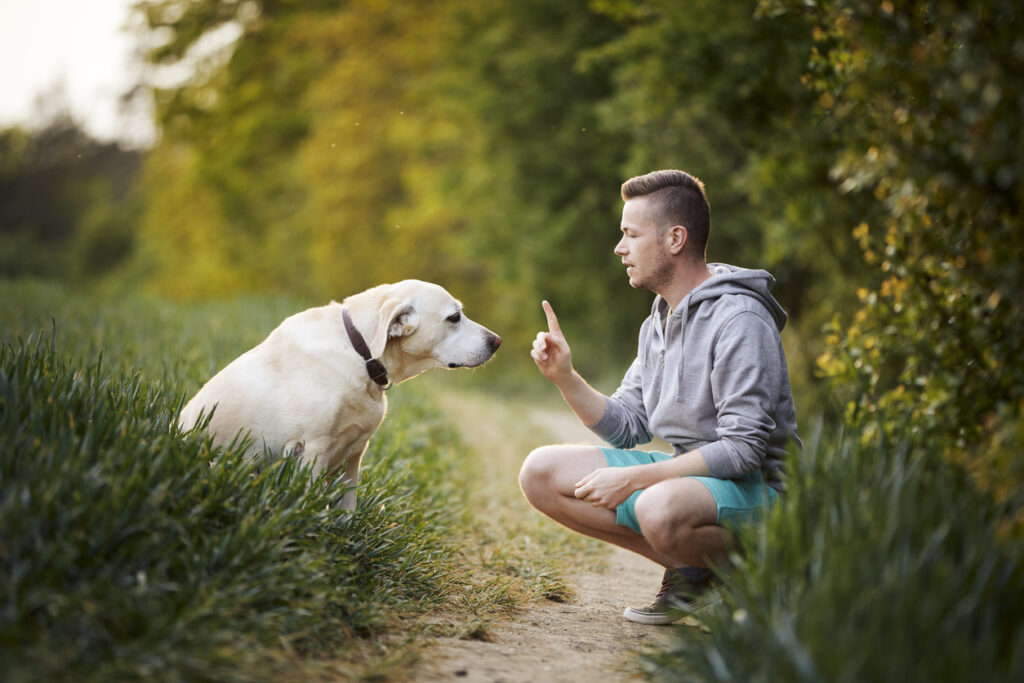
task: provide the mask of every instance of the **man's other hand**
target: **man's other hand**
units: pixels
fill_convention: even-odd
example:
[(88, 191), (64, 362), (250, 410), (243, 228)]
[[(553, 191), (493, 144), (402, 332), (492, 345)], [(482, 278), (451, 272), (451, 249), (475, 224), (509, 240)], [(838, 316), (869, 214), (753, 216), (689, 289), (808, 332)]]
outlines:
[(575, 484), (574, 493), (576, 498), (590, 503), (595, 506), (614, 510), (625, 501), (637, 490), (645, 487), (637, 483), (637, 476), (643, 471), (634, 465), (633, 467), (612, 467), (600, 468), (592, 472)]

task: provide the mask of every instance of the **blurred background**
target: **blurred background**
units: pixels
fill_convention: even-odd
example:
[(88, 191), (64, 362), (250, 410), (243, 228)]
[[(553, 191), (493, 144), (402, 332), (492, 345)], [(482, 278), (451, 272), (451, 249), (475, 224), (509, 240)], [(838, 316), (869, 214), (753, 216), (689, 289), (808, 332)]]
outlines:
[(383, 282), (416, 277), (441, 283), (465, 302), (468, 314), (502, 334), (508, 344), (487, 372), (495, 381), (523, 376), (529, 340), (543, 324), (539, 300), (552, 300), (582, 372), (610, 391), (633, 356), (638, 325), (649, 311), (650, 293), (631, 290), (613, 247), (617, 241), (623, 179), (658, 168), (683, 168), (705, 180), (714, 215), (709, 260), (769, 269), (779, 281), (774, 294), (792, 316), (785, 337), (798, 404), (803, 416), (829, 415), (873, 435), (902, 424), (969, 470), (983, 486), (1016, 489), (1021, 467), (1013, 455), (1024, 442), (1021, 347), (1024, 32), (1014, 2), (787, 1), (467, 0), (179, 0), (38, 1), (0, 8), (3, 108), (0, 135), (0, 277), (56, 280), (76, 291), (139, 291), (181, 303), (271, 293), (314, 306)]

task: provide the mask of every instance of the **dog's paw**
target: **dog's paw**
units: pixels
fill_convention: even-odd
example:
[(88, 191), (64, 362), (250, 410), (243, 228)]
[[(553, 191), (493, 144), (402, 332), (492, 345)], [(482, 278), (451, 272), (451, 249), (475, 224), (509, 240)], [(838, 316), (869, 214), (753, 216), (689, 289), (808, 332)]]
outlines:
[(298, 441), (291, 444), (286, 445), (285, 452), (286, 457), (300, 458), (303, 456), (305, 449), (305, 445), (304, 441)]

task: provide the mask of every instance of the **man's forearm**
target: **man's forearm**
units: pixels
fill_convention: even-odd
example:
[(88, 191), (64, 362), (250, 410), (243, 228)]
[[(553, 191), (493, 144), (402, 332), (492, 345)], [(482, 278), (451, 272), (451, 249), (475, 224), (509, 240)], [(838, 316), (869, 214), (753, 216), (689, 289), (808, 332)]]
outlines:
[(712, 476), (699, 448), (679, 455), (671, 459), (654, 463), (660, 476), (660, 480), (677, 477), (692, 476)]
[(710, 476), (711, 474), (700, 450), (696, 449), (679, 455), (670, 459), (648, 464), (635, 466), (635, 483), (637, 489), (650, 487), (655, 484), (669, 479), (687, 476)]
[(556, 384), (566, 402), (586, 427), (592, 426), (600, 421), (604, 414), (607, 399), (605, 395), (592, 388), (577, 372), (573, 371), (567, 379)]

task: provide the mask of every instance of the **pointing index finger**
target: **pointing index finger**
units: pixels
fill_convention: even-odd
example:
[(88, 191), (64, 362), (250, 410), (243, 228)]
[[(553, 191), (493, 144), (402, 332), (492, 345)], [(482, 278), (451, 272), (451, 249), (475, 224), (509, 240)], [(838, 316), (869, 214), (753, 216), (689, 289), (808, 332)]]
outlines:
[(562, 334), (558, 320), (551, 305), (547, 300), (542, 301), (542, 305), (547, 321), (550, 333), (557, 334), (561, 336)]

